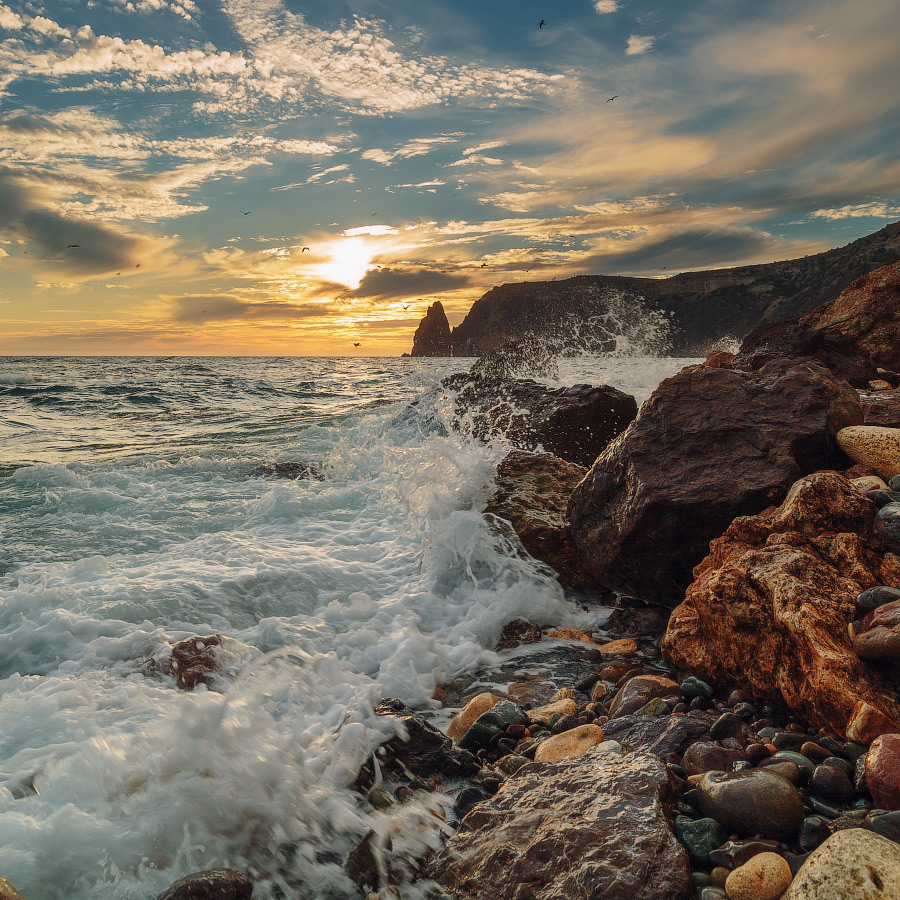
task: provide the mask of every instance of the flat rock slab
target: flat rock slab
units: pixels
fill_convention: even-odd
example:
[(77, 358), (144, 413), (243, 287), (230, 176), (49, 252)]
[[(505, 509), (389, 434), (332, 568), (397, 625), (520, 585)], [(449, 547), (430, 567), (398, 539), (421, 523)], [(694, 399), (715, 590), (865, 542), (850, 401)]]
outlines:
[(457, 900), (686, 900), (691, 894), (690, 869), (687, 854), (675, 837), (670, 820), (673, 800), (666, 770), (658, 758), (637, 752), (624, 756), (592, 750), (581, 757), (552, 764), (530, 764), (522, 767), (490, 801), (480, 804), (464, 818), (457, 833), (427, 866), (424, 876), (435, 880)]
[(682, 755), (689, 746), (707, 736), (711, 727), (716, 719), (716, 715), (705, 711), (690, 711), (684, 715), (653, 717), (632, 715), (619, 717), (606, 723), (603, 727), (606, 739), (615, 739), (624, 745), (663, 758), (671, 753)]

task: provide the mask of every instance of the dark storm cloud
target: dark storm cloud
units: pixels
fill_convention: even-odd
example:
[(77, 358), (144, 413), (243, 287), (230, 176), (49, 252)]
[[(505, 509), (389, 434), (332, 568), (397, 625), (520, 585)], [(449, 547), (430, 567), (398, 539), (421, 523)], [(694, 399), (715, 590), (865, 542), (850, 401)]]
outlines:
[(386, 267), (368, 271), (355, 291), (349, 292), (346, 296), (380, 299), (401, 299), (414, 296), (431, 294), (467, 286), (469, 281), (466, 275), (423, 268), (413, 269), (393, 269)]
[(198, 324), (208, 322), (239, 320), (293, 320), (328, 314), (329, 309), (323, 304), (294, 304), (281, 301), (260, 302), (256, 301), (245, 301), (229, 295), (190, 295), (177, 298), (173, 301), (175, 305), (173, 319), (178, 322)]
[(73, 277), (99, 275), (131, 269), (140, 266), (142, 242), (137, 238), (118, 232), (109, 226), (66, 215), (42, 204), (39, 191), (24, 184), (15, 176), (0, 171), (0, 232), (23, 242), (33, 259), (52, 263), (59, 272)]
[(631, 275), (655, 274), (664, 269), (675, 271), (735, 265), (772, 254), (777, 254), (776, 245), (771, 236), (748, 228), (701, 228), (685, 230), (646, 240), (633, 239), (625, 249), (615, 251), (594, 253), (585, 258), (579, 267), (585, 271)]

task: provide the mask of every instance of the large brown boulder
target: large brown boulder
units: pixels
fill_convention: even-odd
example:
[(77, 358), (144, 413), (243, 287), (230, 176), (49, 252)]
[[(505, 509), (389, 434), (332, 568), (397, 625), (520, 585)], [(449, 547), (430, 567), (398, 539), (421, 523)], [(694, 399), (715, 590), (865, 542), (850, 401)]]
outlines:
[(662, 647), (665, 657), (676, 666), (720, 685), (739, 685), (756, 695), (784, 703), (805, 721), (844, 733), (854, 709), (862, 700), (893, 720), (900, 720), (900, 704), (888, 681), (855, 655), (847, 627), (854, 617), (854, 599), (863, 589), (880, 584), (900, 586), (900, 559), (886, 550), (874, 527), (877, 507), (838, 474), (816, 473), (797, 482), (782, 505), (758, 516), (738, 517), (711, 547), (709, 555), (697, 568), (684, 602), (673, 611)]
[(549, 454), (536, 454), (516, 450), (508, 454), (498, 466), (496, 480), (497, 490), (488, 502), (485, 513), (495, 515), (510, 522), (525, 547), (532, 556), (546, 563), (557, 572), (562, 584), (575, 585), (579, 579), (574, 565), (575, 551), (565, 526), (565, 516), (568, 499), (575, 486), (585, 475), (586, 468)]
[(813, 470), (847, 465), (833, 438), (840, 428), (863, 421), (857, 392), (814, 363), (777, 360), (756, 373), (700, 366), (689, 367), (661, 383), (628, 430), (608, 446), (570, 497), (568, 522), (585, 579), (628, 594), (673, 605), (681, 600), (694, 566), (708, 553), (709, 541), (720, 535), (736, 516), (754, 514), (782, 500), (796, 479)]
[(414, 335), (413, 347), (410, 356), (415, 357), (440, 357), (453, 355), (451, 344), (451, 330), (446, 314), (440, 301), (435, 301), (427, 310)]
[(900, 371), (900, 261), (872, 271), (853, 282), (836, 298), (824, 304), (805, 316), (801, 321), (825, 332), (841, 334), (849, 338), (877, 364), (889, 370)]
[(455, 392), (455, 421), (457, 426), (468, 430), (480, 440), (503, 436), (519, 449), (543, 451), (583, 466), (590, 466), (612, 439), (626, 429), (638, 413), (635, 398), (608, 385), (594, 386), (584, 384), (563, 388), (551, 388), (529, 379), (511, 379), (475, 373), (460, 373), (443, 379), (444, 387)]
[(457, 900), (681, 900), (691, 895), (690, 868), (686, 854), (672, 832), (671, 821), (673, 799), (666, 770), (658, 758), (637, 752), (626, 756), (592, 750), (579, 758), (522, 766), (494, 798), (477, 806), (464, 818), (456, 834), (426, 868), (425, 875), (439, 882)]

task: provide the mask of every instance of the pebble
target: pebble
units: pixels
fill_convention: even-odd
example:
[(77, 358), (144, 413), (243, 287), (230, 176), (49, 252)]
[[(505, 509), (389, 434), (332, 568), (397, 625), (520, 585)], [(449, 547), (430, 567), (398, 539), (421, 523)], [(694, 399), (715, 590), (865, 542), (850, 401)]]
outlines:
[(546, 723), (553, 714), (564, 715), (577, 715), (577, 704), (571, 697), (529, 710), (528, 715), (531, 720), (538, 722)]
[(458, 741), (478, 718), (502, 700), (503, 698), (488, 692), (483, 692), (471, 699), (460, 712), (455, 715), (448, 728), (446, 734), (451, 740)]
[(765, 852), (755, 856), (750, 860), (730, 873), (727, 878), (725, 888), (729, 900), (777, 900), (792, 882), (792, 875), (788, 863), (777, 853)]
[(710, 737), (714, 740), (720, 740), (724, 738), (731, 737), (738, 739), (742, 738), (743, 731), (741, 719), (736, 714), (729, 712), (725, 712), (719, 717), (710, 729)]
[(868, 789), (879, 808), (890, 810), (900, 810), (900, 734), (886, 734), (874, 740), (866, 756), (864, 766), (865, 781)]
[(851, 479), (850, 483), (861, 493), (866, 493), (873, 490), (888, 490), (888, 484), (878, 476), (863, 476), (857, 478)]
[(826, 839), (829, 835), (828, 825), (831, 820), (825, 817), (816, 815), (807, 817), (803, 823), (798, 840), (799, 847), (804, 850), (809, 851), (814, 849)]
[(576, 727), (558, 735), (549, 738), (538, 746), (535, 752), (535, 761), (543, 763), (554, 763), (563, 759), (580, 757), (593, 747), (603, 742), (604, 736), (602, 728), (593, 724), (589, 724)]
[(601, 645), (596, 648), (599, 653), (605, 656), (622, 655), (633, 653), (637, 651), (638, 647), (637, 643), (631, 639), (620, 639)]
[(836, 439), (839, 446), (854, 461), (874, 468), (882, 478), (888, 480), (900, 473), (900, 429), (868, 425), (860, 425), (842, 428), (837, 432)]
[(727, 896), (724, 890), (717, 887), (711, 886), (703, 888), (700, 894), (700, 900), (727, 900)]
[(799, 747), (799, 752), (814, 762), (818, 764), (822, 763), (831, 756), (831, 751), (812, 741), (807, 741)]
[(711, 818), (704, 818), (693, 820), (685, 816), (675, 816), (675, 828), (678, 838), (687, 850), (692, 861), (704, 865), (708, 863), (710, 858), (710, 853), (722, 844), (724, 837), (722, 829), (716, 820)]
[(828, 801), (839, 803), (845, 803), (852, 799), (854, 792), (853, 786), (845, 773), (834, 767), (824, 765), (820, 765), (815, 768), (808, 785), (810, 792)]
[(547, 632), (546, 637), (548, 639), (579, 642), (593, 645), (596, 643), (591, 635), (583, 631), (573, 628), (561, 628), (563, 629), (552, 630)]
[(394, 802), (394, 798), (386, 791), (378, 787), (372, 787), (368, 793), (367, 798), (373, 807), (382, 810), (392, 806)]
[(890, 490), (896, 491), (900, 491), (900, 474), (890, 479), (888, 486), (889, 486)]
[(790, 760), (778, 759), (771, 757), (759, 763), (759, 768), (773, 772), (779, 775), (795, 785), (800, 785), (802, 778), (801, 773), (803, 770), (795, 763)]
[(730, 870), (736, 868), (745, 863), (755, 855), (765, 852), (776, 852), (779, 848), (778, 841), (754, 840), (733, 841), (733, 839), (710, 853), (710, 861), (715, 865), (721, 865), (726, 867)]
[(454, 813), (458, 819), (462, 819), (467, 813), (486, 798), (484, 791), (475, 787), (465, 787), (457, 796), (454, 805)]
[(836, 832), (808, 857), (784, 895), (782, 900), (900, 900), (900, 845), (864, 829), (852, 828)]
[(678, 685), (669, 679), (658, 675), (638, 675), (629, 679), (621, 688), (610, 706), (609, 714), (611, 718), (630, 714), (641, 708), (650, 701), (657, 698), (662, 699), (668, 697), (680, 697), (680, 690)]
[(734, 762), (745, 759), (742, 751), (722, 747), (715, 743), (703, 742), (695, 742), (686, 751), (683, 758), (683, 766), (688, 775), (699, 775), (709, 771), (730, 771)]
[(888, 603), (900, 600), (900, 589), (881, 585), (864, 590), (856, 597), (855, 604), (856, 618), (862, 618), (878, 607)]
[(815, 769), (815, 765), (813, 761), (798, 752), (786, 750), (779, 750), (769, 758), (775, 760), (787, 760), (793, 762), (811, 777)]
[(610, 690), (609, 686), (604, 680), (598, 680), (592, 685), (590, 696), (591, 701), (598, 701), (604, 699), (609, 694)]
[(889, 550), (895, 553), (900, 553), (900, 502), (891, 502), (880, 509), (876, 517), (876, 528)]
[(714, 695), (713, 689), (709, 684), (702, 680), (693, 676), (689, 676), (681, 683), (680, 688), (683, 695), (686, 699), (691, 700), (697, 697), (702, 697), (706, 699), (711, 699)]
[(699, 807), (704, 815), (714, 818), (729, 831), (749, 837), (759, 835), (768, 838), (789, 842), (798, 835), (804, 816), (802, 799), (796, 788), (787, 780), (764, 769), (753, 769), (736, 773), (705, 773), (697, 785)]

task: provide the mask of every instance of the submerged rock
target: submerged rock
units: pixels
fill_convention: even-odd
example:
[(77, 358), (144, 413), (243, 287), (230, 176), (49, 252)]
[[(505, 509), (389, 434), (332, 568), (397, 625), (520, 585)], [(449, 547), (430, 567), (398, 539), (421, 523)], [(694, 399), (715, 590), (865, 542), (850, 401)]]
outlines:
[(699, 565), (684, 602), (673, 613), (661, 649), (672, 664), (712, 682), (746, 685), (756, 696), (779, 700), (815, 725), (845, 732), (858, 704), (863, 702), (892, 721), (900, 716), (896, 694), (884, 678), (857, 657), (847, 628), (855, 613), (855, 599), (864, 588), (876, 585), (900, 585), (900, 559), (886, 551), (875, 530), (876, 507), (839, 475), (822, 473), (799, 480), (781, 506), (756, 517), (738, 517), (711, 546), (709, 556)]
[(585, 476), (586, 468), (551, 455), (513, 451), (502, 460), (497, 469), (496, 490), (485, 508), (486, 515), (495, 515), (510, 522), (528, 553), (555, 569), (562, 584), (569, 586), (575, 585), (579, 580), (575, 564), (575, 550), (565, 526), (565, 515), (569, 497), (576, 484)]
[(237, 871), (225, 868), (200, 872), (179, 880), (158, 896), (157, 900), (249, 900), (253, 890), (253, 883), (249, 877)]
[(226, 639), (219, 633), (188, 638), (173, 645), (171, 655), (162, 668), (165, 673), (174, 677), (179, 688), (190, 691), (200, 684), (210, 685), (214, 674), (219, 668), (217, 657), (218, 650)]
[(658, 601), (679, 602), (695, 567), (709, 551), (709, 541), (719, 536), (736, 516), (755, 514), (783, 499), (793, 482), (804, 473), (841, 464), (833, 436), (842, 428), (863, 421), (857, 393), (816, 364), (777, 360), (757, 373), (693, 366), (662, 382), (629, 429), (607, 448), (574, 491), (567, 508), (570, 529), (586, 579), (606, 587)]
[(425, 876), (434, 879), (458, 900), (685, 900), (691, 893), (690, 870), (687, 855), (673, 834), (670, 818), (673, 800), (666, 770), (656, 758), (635, 752), (627, 756), (594, 750), (574, 760), (523, 766), (490, 802), (480, 804), (466, 816), (455, 836), (426, 866)]

